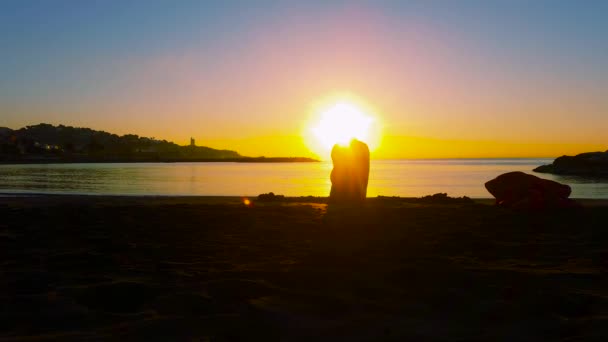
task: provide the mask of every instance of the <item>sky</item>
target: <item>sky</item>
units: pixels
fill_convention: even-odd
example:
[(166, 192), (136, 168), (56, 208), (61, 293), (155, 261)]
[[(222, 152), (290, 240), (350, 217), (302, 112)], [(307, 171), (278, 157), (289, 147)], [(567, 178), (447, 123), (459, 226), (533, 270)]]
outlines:
[(548, 157), (607, 149), (608, 113), (608, 1), (255, 1), (197, 1), (5, 0), (0, 2), (0, 126), (16, 128), (43, 122), (93, 128), (119, 134), (131, 133), (187, 144), (193, 136), (199, 145), (235, 150), (249, 156), (318, 156), (305, 136), (321, 105), (343, 97), (355, 100), (377, 122), (380, 137), (372, 158), (538, 157)]

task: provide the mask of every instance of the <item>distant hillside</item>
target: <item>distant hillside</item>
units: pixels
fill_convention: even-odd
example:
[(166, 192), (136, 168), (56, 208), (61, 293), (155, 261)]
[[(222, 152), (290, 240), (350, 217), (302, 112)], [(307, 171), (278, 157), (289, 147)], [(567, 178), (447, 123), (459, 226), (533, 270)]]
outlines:
[(102, 131), (98, 131), (88, 128), (73, 127), (61, 125), (57, 126), (42, 123), (37, 125), (27, 126), (17, 130), (13, 130), (5, 127), (0, 127), (0, 160), (9, 161), (15, 160), (24, 161), (49, 160), (70, 161), (161, 161), (165, 160), (180, 161), (210, 159), (217, 160), (239, 158), (243, 157), (235, 151), (225, 150), (219, 150), (202, 146), (181, 146), (169, 141), (129, 134), (121, 136)]
[(555, 159), (552, 164), (546, 165), (542, 165), (532, 170), (539, 173), (548, 173), (562, 175), (568, 175), (584, 177), (608, 177), (608, 151), (603, 152), (592, 152), (582, 153), (575, 156), (562, 156)]

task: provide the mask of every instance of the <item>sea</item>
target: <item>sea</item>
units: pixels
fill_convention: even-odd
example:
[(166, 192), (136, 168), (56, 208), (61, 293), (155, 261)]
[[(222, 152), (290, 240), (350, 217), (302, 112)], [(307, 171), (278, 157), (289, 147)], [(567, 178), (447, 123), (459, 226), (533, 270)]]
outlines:
[[(201, 163), (108, 163), (0, 165), (0, 195), (13, 196), (17, 194), (67, 194), (90, 195), (163, 196), (238, 196), (249, 197), (271, 192), (287, 196), (328, 196), (331, 185), (329, 178), (332, 167), (331, 161), (314, 163), (235, 163), (231, 162)], [(418, 159), (414, 160), (371, 160), (368, 197), (384, 196), (418, 197), (443, 192), (455, 197), (466, 196), (473, 198), (491, 198), (483, 184), (504, 172), (521, 171), (570, 185), (573, 198), (585, 198), (608, 199), (608, 180), (533, 173), (533, 169), (539, 165), (551, 163), (553, 159)]]

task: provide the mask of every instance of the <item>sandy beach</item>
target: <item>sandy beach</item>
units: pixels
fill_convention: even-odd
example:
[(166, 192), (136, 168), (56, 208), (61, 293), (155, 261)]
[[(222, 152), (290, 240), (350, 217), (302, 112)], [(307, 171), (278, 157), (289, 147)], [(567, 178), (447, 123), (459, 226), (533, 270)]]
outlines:
[(529, 341), (548, 340), (601, 340), (608, 335), (608, 238), (606, 201), (582, 200), (583, 209), (534, 212), (518, 212), (491, 206), (491, 200), (437, 202), (396, 198), (371, 198), (363, 208), (327, 207), (325, 198), (289, 198), (275, 202), (259, 202), (253, 197), (248, 207), (237, 197), (115, 197), (47, 196), (0, 196), (0, 341), (27, 340), (184, 340), (221, 341), (254, 340), (402, 341), (505, 340)]

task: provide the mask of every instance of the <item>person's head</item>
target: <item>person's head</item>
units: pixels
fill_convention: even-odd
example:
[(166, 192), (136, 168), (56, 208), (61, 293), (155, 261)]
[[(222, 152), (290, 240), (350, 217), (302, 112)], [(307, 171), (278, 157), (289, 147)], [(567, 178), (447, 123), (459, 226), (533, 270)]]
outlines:
[(348, 147), (344, 147), (338, 144), (335, 144), (332, 149), (331, 153), (331, 157), (334, 164), (338, 161), (338, 162), (342, 161), (346, 159), (348, 155)]

